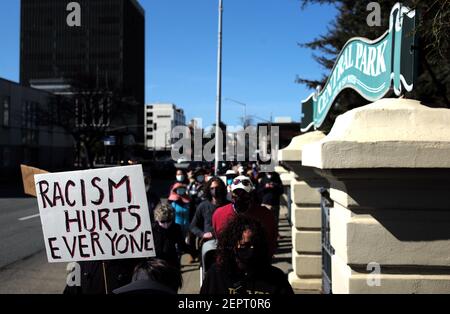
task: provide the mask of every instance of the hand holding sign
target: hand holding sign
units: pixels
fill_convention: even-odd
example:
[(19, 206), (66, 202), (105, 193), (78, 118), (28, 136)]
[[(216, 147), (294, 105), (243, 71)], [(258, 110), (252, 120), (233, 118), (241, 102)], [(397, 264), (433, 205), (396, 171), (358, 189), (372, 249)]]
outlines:
[(142, 166), (135, 166), (35, 175), (35, 183), (46, 248), (49, 262), (61, 262), (151, 257), (155, 256), (152, 232), (143, 178)]

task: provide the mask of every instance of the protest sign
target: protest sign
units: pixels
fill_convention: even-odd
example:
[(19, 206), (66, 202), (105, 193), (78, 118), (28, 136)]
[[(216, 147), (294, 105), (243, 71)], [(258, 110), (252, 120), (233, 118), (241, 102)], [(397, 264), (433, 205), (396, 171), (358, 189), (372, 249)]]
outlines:
[(36, 194), (34, 176), (36, 174), (41, 174), (48, 173), (47, 171), (36, 168), (30, 167), (25, 165), (21, 165), (21, 170), (24, 189), (24, 193), (28, 195), (30, 195), (36, 197)]
[(46, 250), (49, 262), (65, 262), (150, 257), (155, 256), (153, 238), (141, 164), (132, 166), (35, 175), (35, 186), (43, 231)]

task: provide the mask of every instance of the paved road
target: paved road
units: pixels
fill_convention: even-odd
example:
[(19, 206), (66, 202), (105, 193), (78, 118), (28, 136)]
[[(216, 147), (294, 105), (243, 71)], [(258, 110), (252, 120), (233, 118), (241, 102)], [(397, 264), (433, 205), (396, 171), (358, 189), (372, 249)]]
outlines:
[(48, 264), (46, 256), (41, 226), (36, 199), (23, 196), (18, 188), (7, 188), (3, 187), (0, 191), (0, 280), (0, 293), (60, 293), (64, 287), (65, 279), (65, 264)]
[(29, 257), (41, 251), (44, 247), (41, 225), (39, 216), (35, 216), (38, 212), (36, 199), (32, 198), (0, 198), (0, 240), (0, 268), (22, 259)]

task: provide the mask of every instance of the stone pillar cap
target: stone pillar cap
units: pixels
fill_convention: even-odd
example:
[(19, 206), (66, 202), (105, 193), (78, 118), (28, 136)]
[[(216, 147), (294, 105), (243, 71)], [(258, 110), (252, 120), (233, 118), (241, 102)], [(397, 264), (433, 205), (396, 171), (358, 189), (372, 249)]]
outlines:
[(325, 169), (378, 168), (450, 168), (450, 109), (426, 107), (416, 100), (404, 99), (382, 99), (371, 104), (351, 110), (337, 117), (334, 126), (328, 135), (318, 142), (304, 145), (302, 155), (302, 165)]
[(294, 137), (291, 142), (287, 147), (283, 149), (278, 152), (278, 161), (302, 161), (302, 150), (305, 145), (311, 143), (316, 142), (324, 138), (325, 134), (320, 131), (313, 131)]

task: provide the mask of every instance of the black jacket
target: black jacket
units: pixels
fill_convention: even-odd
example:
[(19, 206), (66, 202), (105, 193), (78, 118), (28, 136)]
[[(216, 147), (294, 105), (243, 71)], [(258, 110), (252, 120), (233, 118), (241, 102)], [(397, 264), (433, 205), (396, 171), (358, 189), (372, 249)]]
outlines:
[(251, 274), (240, 274), (237, 272), (229, 272), (222, 269), (215, 264), (208, 270), (199, 294), (220, 294), (224, 295), (235, 294), (269, 294), (273, 295), (278, 294), (290, 295), (294, 293), (289, 283), (285, 274), (278, 268), (270, 266), (260, 269)]
[[(91, 261), (79, 262), (81, 273), (81, 287), (72, 287), (66, 286), (63, 294), (106, 294), (105, 281), (104, 272), (106, 275), (107, 294), (111, 294), (113, 290), (128, 284), (130, 283), (134, 269), (139, 263), (146, 259), (118, 259), (120, 260), (98, 261)], [(104, 264), (104, 270), (103, 267), (103, 262)]]
[(157, 222), (156, 222), (152, 224), (152, 228), (154, 241), (156, 257), (164, 260), (172, 266), (179, 268), (180, 267), (179, 256), (180, 252), (186, 252), (186, 244), (183, 237), (181, 228), (179, 224), (174, 223), (167, 229), (161, 228)]
[[(273, 206), (280, 206), (280, 198), (284, 191), (282, 182), (278, 174), (274, 173), (271, 179), (268, 179), (265, 175), (261, 180), (258, 185), (257, 192), (261, 204), (265, 204)], [(264, 186), (268, 183), (271, 183), (275, 186), (272, 188), (267, 188)]]
[(204, 233), (213, 232), (214, 229), (212, 225), (212, 218), (213, 214), (217, 208), (228, 204), (228, 202), (224, 203), (220, 205), (214, 205), (210, 200), (206, 200), (202, 202), (197, 208), (194, 216), (190, 225), (191, 232), (199, 238), (202, 238)]

